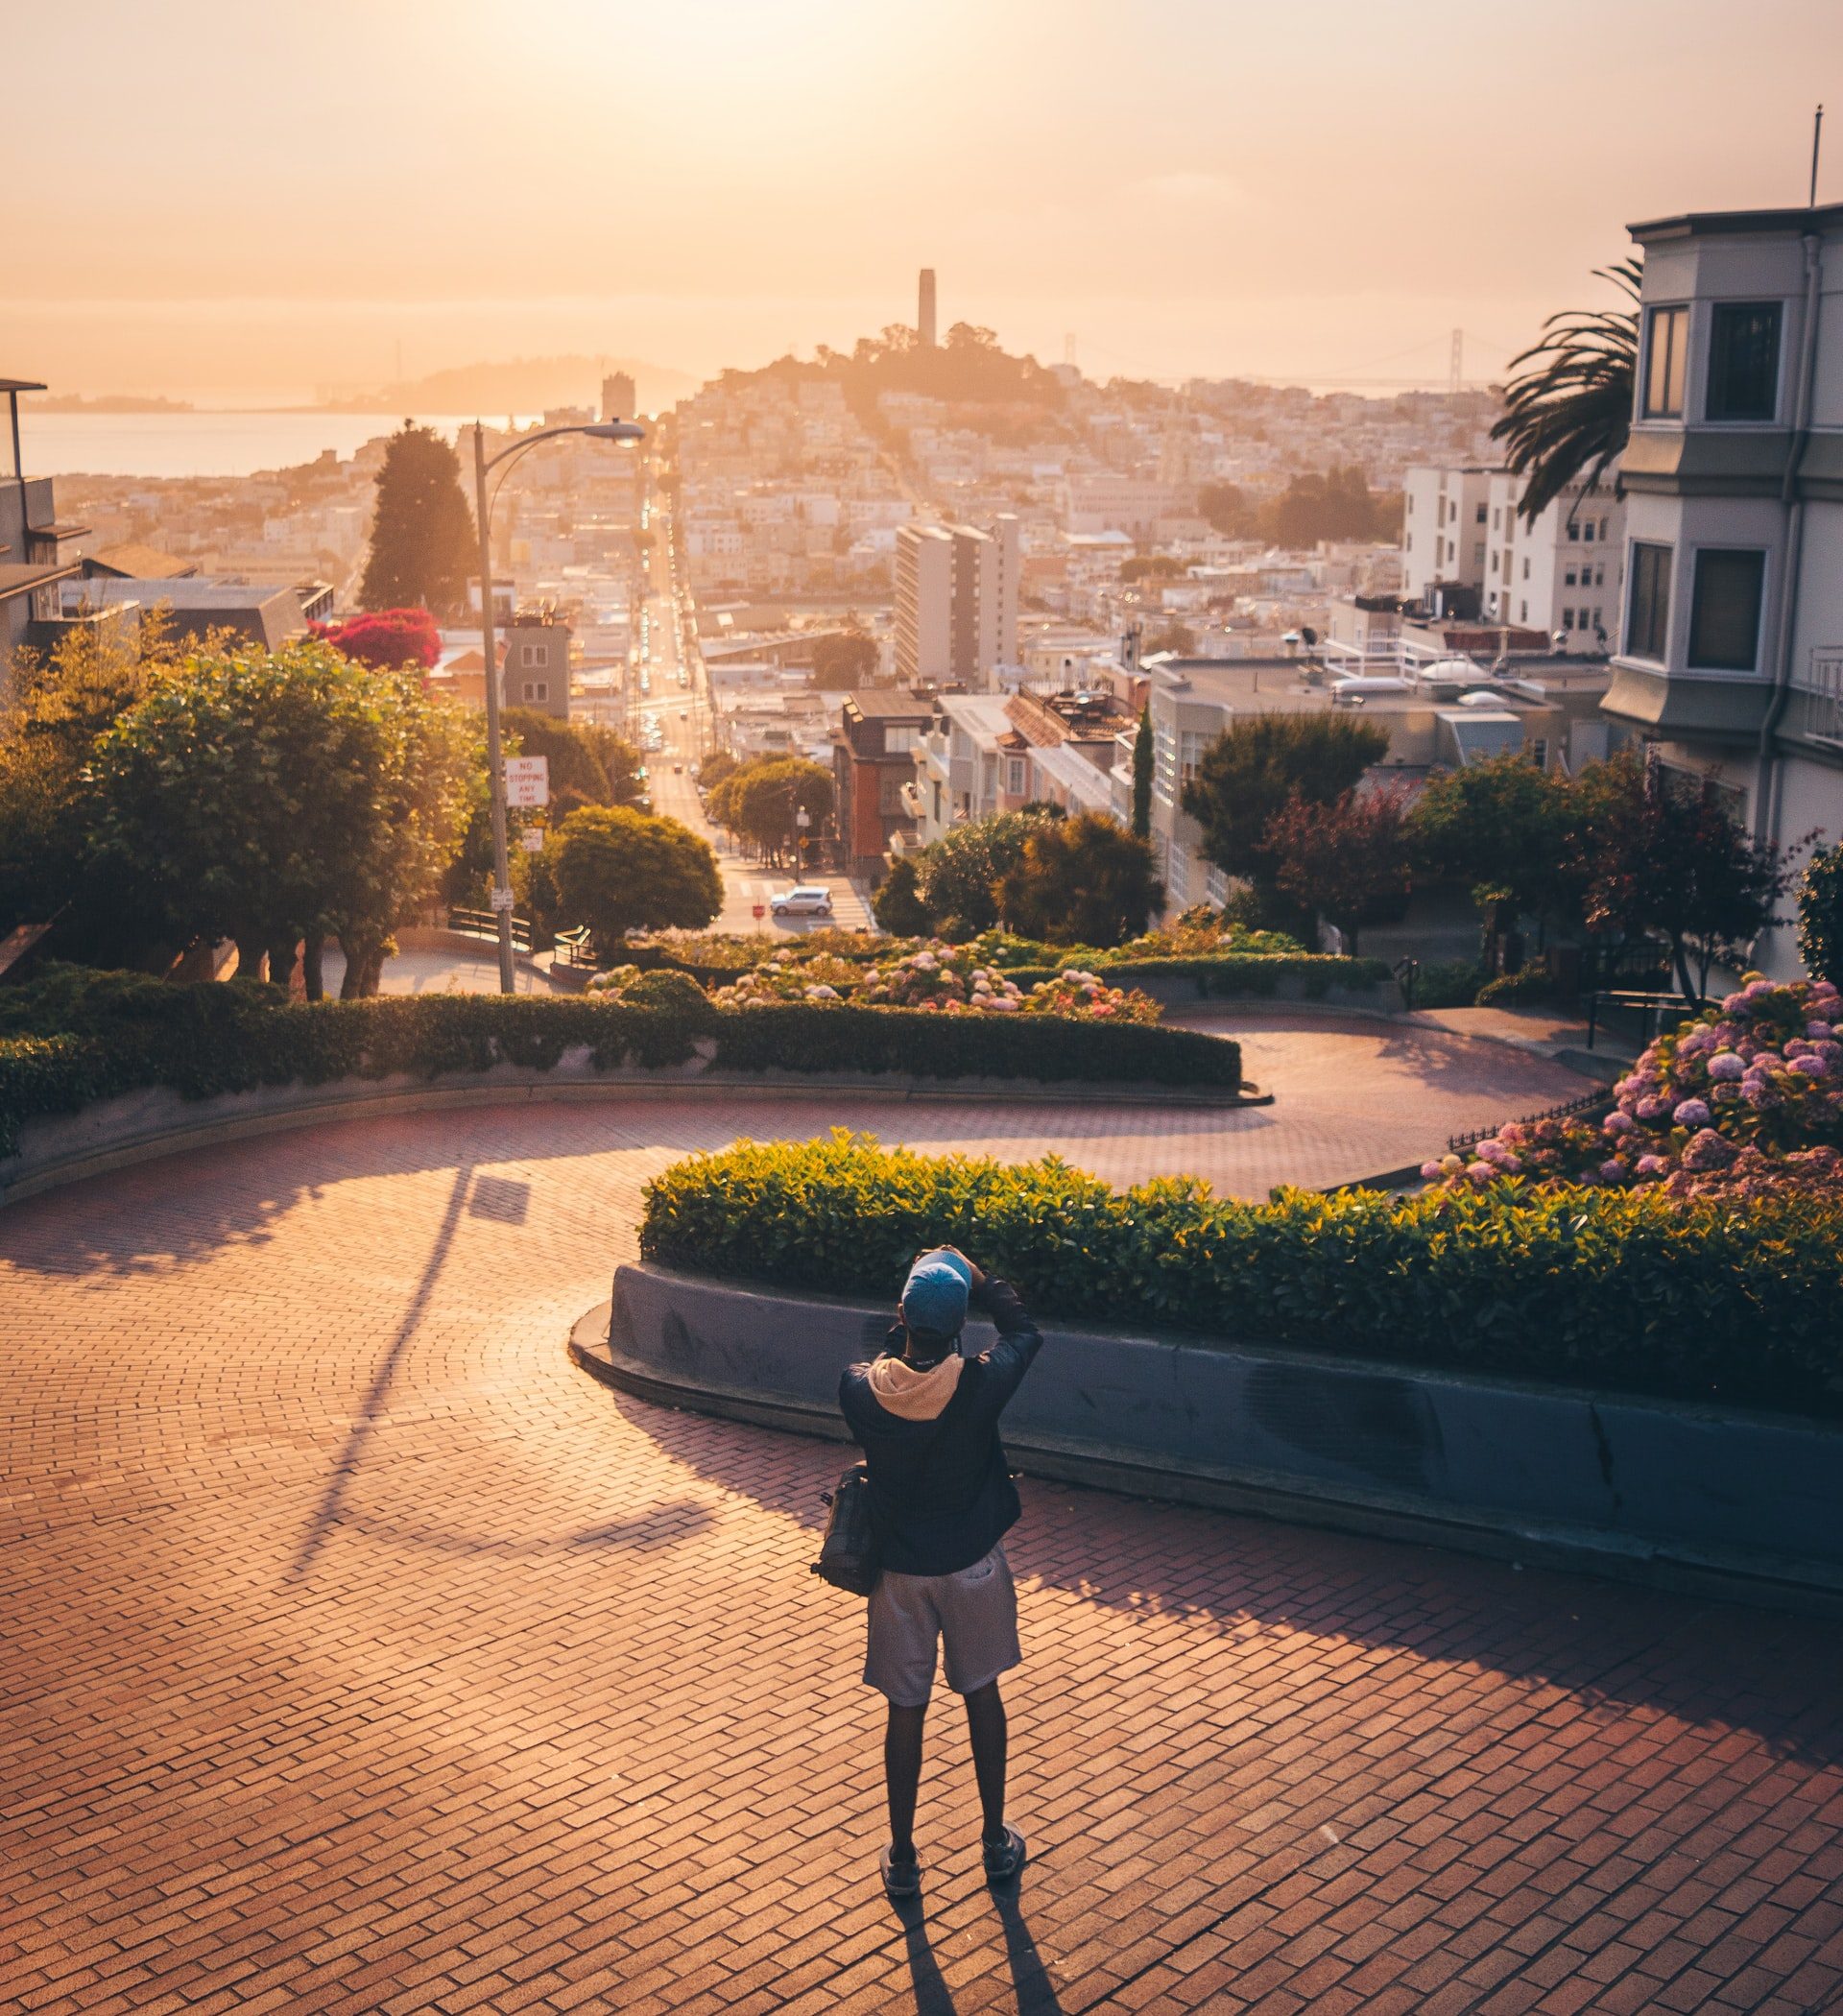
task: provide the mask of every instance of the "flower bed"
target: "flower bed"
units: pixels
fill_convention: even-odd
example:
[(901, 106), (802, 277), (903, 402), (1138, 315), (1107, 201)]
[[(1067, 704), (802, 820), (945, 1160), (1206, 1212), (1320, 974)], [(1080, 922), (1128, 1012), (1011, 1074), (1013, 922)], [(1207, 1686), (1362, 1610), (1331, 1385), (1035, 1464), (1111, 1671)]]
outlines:
[(841, 1134), (819, 1143), (746, 1143), (677, 1164), (647, 1186), (641, 1253), (666, 1267), (800, 1289), (886, 1297), (916, 1250), (949, 1239), (1021, 1284), (1040, 1311), (1111, 1329), (1155, 1326), (1358, 1357), (1843, 1416), (1843, 1344), (1833, 1315), (1843, 1280), (1843, 1210), (1769, 1197), (1742, 1212), (1628, 1191), (1430, 1191), (1413, 1199), (1281, 1191), (1266, 1206), (1218, 1199), (1193, 1180), (1165, 1178), (1121, 1192), (1053, 1159), (1017, 1166), (956, 1156), (928, 1158)]
[(1510, 1124), (1476, 1145), (1470, 1158), (1449, 1156), (1424, 1165), (1423, 1175), (1449, 1188), (1476, 1188), (1506, 1182), (1654, 1189), (1680, 1203), (1702, 1198), (1749, 1199), (1779, 1190), (1843, 1199), (1843, 998), (1829, 981), (1778, 984), (1750, 974), (1739, 990), (1647, 1047), (1614, 1090), (1612, 1108), (1602, 1121), (1556, 1120)]
[(143, 1088), (165, 1087), (193, 1098), (269, 1086), (484, 1071), (500, 1063), (549, 1071), (571, 1050), (597, 1070), (687, 1065), (709, 1044), (712, 1068), (1153, 1085), (1234, 1092), (1241, 1079), (1237, 1045), (1192, 1032), (1029, 1017), (952, 1017), (798, 1003), (729, 1011), (712, 1004), (680, 973), (655, 972), (639, 982), (631, 997), (438, 995), (291, 1004), (264, 986), (175, 986), (135, 975), (99, 975), (0, 995), (0, 1155), (14, 1151), (20, 1122)]

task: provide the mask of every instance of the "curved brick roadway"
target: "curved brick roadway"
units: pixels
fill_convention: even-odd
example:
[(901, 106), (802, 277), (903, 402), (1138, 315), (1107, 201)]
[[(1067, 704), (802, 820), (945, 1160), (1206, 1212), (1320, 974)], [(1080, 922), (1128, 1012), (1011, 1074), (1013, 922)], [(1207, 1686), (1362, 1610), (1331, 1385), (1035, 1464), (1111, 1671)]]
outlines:
[[(626, 1253), (644, 1173), (726, 1131), (708, 1108), (517, 1108), (327, 1126), (154, 1164), (23, 1203), (0, 1217), (7, 1441), (0, 2006), (29, 2010), (685, 2010), (1392, 2012), (1832, 2009), (1843, 2004), (1843, 1729), (1838, 1628), (1411, 1548), (1033, 1485), (1016, 1542), (1029, 1665), (1015, 1684), (1015, 1808), (1036, 1852), (1018, 1904), (995, 1908), (974, 1878), (965, 1735), (941, 1714), (921, 1824), (930, 1873), (926, 1916), (898, 1925), (866, 1877), (879, 1824), (874, 1705), (854, 1681), (861, 1611), (804, 1573), (832, 1448), (620, 1402), (567, 1366), (562, 1337)], [(862, 1106), (839, 1116), (916, 1136), (1013, 1141), (1050, 1116)], [(751, 1108), (753, 1132), (797, 1130), (811, 1110)]]

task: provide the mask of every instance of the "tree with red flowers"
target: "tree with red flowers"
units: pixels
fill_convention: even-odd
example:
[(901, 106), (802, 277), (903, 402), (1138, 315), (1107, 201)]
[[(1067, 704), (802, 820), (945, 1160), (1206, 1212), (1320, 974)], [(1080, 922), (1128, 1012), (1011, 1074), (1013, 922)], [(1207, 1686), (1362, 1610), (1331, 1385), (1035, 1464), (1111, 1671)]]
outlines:
[(377, 669), (395, 669), (407, 666), (428, 672), (435, 664), (442, 649), (439, 628), (429, 611), (418, 606), (369, 612), (338, 624), (313, 624), (312, 633), (350, 659)]
[(1398, 786), (1366, 793), (1349, 790), (1328, 803), (1315, 803), (1295, 792), (1268, 824), (1262, 841), (1263, 852), (1273, 863), (1277, 887), (1303, 906), (1325, 917), (1342, 932), (1347, 951), (1356, 953), (1360, 925), (1373, 921), (1408, 894), (1411, 884), (1409, 841), (1405, 828), (1406, 792)]

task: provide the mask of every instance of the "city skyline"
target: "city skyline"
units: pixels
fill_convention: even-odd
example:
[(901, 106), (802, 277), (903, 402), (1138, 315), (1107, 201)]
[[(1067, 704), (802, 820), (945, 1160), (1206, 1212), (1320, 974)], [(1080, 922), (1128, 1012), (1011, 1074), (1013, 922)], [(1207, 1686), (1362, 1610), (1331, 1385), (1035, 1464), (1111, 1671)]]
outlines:
[[(155, 12), (107, 3), (75, 24), (42, 17), (8, 29), (15, 73), (83, 84), (20, 93), (0, 145), (15, 185), (53, 174), (72, 229), (19, 209), (0, 336), (11, 366), (66, 392), (285, 400), (477, 362), (562, 351), (619, 353), (699, 377), (912, 320), (918, 268), (939, 271), (941, 330), (969, 320), (1049, 362), (1075, 348), (1091, 375), (1446, 378), (1450, 329), (1465, 329), (1467, 377), (1493, 376), (1550, 309), (1598, 298), (1589, 271), (1627, 252), (1626, 224), (1688, 208), (1797, 204), (1805, 195), (1811, 110), (1843, 39), (1833, 7), (1768, 0), (1743, 69), (1718, 61), (1716, 8), (1637, 0), (1611, 15), (1571, 0), (1469, 14), (1426, 0), (1381, 17), (1339, 0), (1276, 16), (1245, 8), (943, 4), (921, 25), (823, 0), (611, 10), (566, 0), (367, 10), (347, 0), (241, 12), (219, 0), (183, 0)], [(1819, 195), (1843, 191), (1834, 151)]]

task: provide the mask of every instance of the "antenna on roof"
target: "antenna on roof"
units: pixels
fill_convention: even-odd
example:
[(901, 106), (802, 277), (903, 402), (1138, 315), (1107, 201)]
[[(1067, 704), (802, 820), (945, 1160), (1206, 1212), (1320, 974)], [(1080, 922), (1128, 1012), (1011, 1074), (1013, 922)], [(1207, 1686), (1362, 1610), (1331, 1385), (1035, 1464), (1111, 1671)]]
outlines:
[(1816, 108), (1814, 118), (1808, 206), (1815, 209), (1822, 122), (1824, 109), (1821, 103)]

